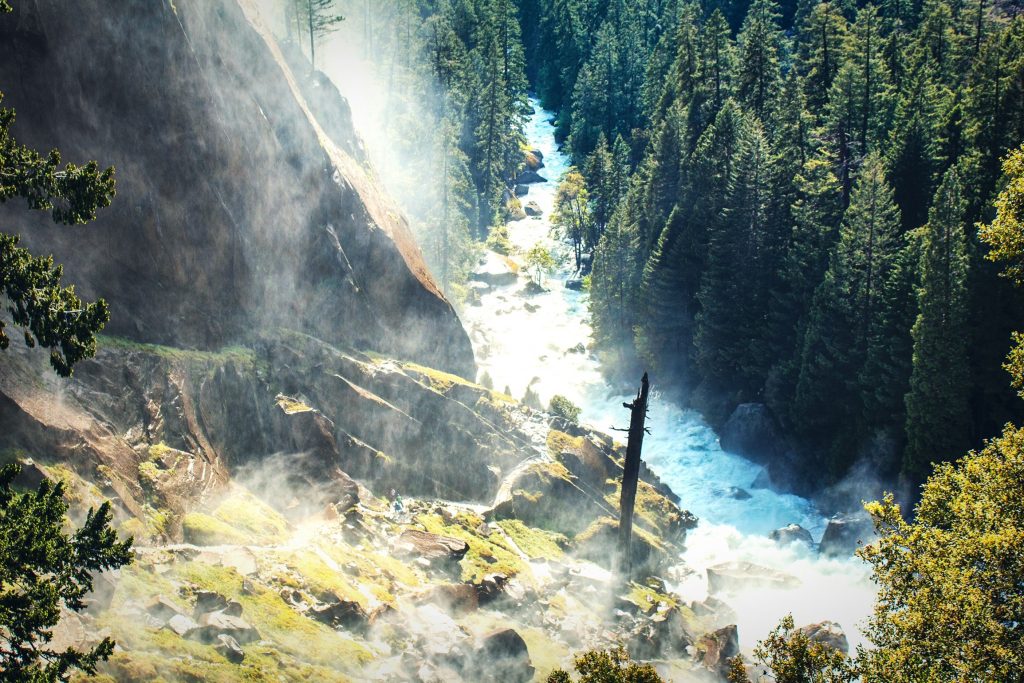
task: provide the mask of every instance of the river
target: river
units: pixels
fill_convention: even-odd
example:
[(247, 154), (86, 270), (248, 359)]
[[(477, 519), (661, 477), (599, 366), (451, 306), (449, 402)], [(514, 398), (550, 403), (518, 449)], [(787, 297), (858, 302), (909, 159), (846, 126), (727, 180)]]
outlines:
[[(798, 547), (780, 548), (766, 536), (771, 530), (793, 523), (801, 524), (819, 541), (827, 521), (811, 502), (798, 496), (749, 487), (761, 468), (745, 459), (722, 450), (717, 434), (693, 411), (684, 410), (660, 398), (657, 376), (652, 378), (649, 423), (651, 435), (645, 439), (643, 457), (650, 467), (681, 497), (681, 505), (701, 519), (697, 528), (689, 533), (681, 560), (693, 572), (670, 588), (690, 601), (706, 597), (706, 567), (725, 561), (748, 561), (799, 577), (801, 586), (791, 590), (758, 589), (720, 595), (736, 611), (742, 650), (748, 653), (786, 613), (792, 613), (798, 626), (832, 619), (842, 625), (853, 647), (863, 642), (859, 629), (869, 615), (875, 594), (866, 566), (858, 560), (830, 560)], [(573, 346), (591, 344), (587, 293), (567, 289), (563, 284), (572, 275), (569, 250), (552, 239), (550, 218), (558, 182), (570, 165), (555, 143), (552, 115), (531, 99), (534, 110), (526, 130), (530, 146), (543, 152), (545, 182), (532, 184), (522, 202), (537, 202), (543, 216), (508, 223), (510, 240), (522, 254), (539, 242), (554, 250), (560, 267), (545, 280), (546, 292), (527, 297), (523, 291), (525, 276), (515, 284), (489, 288), (481, 294), (479, 305), (466, 306), (462, 317), (471, 337), (480, 369), (491, 377), (496, 389), (508, 388), (514, 397), (522, 397), (529, 385), (545, 405), (553, 394), (563, 394), (582, 408), (581, 421), (603, 431), (628, 425), (628, 413), (621, 404), (633, 397), (609, 385), (602, 377), (598, 360), (588, 352), (572, 352)], [(741, 501), (729, 494), (732, 486), (747, 490), (752, 497)]]

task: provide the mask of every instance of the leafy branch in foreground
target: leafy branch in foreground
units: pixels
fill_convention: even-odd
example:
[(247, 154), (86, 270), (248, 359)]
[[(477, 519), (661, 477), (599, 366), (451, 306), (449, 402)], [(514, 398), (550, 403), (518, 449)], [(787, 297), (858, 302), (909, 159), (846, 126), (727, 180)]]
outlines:
[[(50, 363), (60, 376), (69, 376), (75, 363), (95, 354), (97, 334), (110, 318), (105, 301), (84, 302), (76, 295), (73, 286), (61, 286), (62, 266), (54, 264), (52, 257), (37, 257), (18, 245), (18, 235), (0, 234), (0, 291), (12, 324), (21, 328), (26, 345), (50, 349)], [(61, 165), (61, 155), (54, 149), (46, 157), (18, 143), (9, 133), (16, 116), (12, 109), (4, 108), (0, 110), (0, 204), (18, 196), (26, 200), (30, 209), (50, 211), (54, 222), (68, 225), (85, 223), (95, 219), (97, 209), (109, 206), (114, 193), (113, 167), (101, 171), (94, 160), (82, 167), (71, 164)], [(0, 318), (0, 349), (8, 349), (10, 339), (5, 329), (8, 322)], [(0, 13), (12, 11), (10, 6), (0, 1)]]
[(45, 648), (61, 616), (61, 606), (76, 611), (83, 609), (85, 596), (93, 589), (92, 573), (118, 568), (131, 562), (131, 538), (120, 542), (110, 525), (111, 513), (109, 502), (89, 512), (82, 526), (69, 536), (63, 530), (67, 510), (62, 483), (43, 482), (36, 491), (21, 493), (11, 488), (20, 468), (17, 464), (0, 468), (0, 680), (44, 682), (65, 680), (74, 668), (93, 674), (98, 662), (107, 658), (113, 652), (114, 642), (107, 637), (88, 652), (82, 652), (71, 648), (58, 652)]

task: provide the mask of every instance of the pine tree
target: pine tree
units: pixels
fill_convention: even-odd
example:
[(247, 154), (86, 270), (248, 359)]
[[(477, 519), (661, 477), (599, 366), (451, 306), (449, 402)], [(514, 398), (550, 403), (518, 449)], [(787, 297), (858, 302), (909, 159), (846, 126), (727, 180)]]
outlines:
[[(852, 413), (859, 419), (865, 410), (864, 391), (872, 390), (862, 373), (871, 351), (885, 343), (885, 335), (889, 330), (883, 305), (900, 246), (899, 215), (880, 155), (873, 153), (866, 159), (844, 216), (838, 244), (823, 282), (815, 292), (803, 346), (794, 413), (800, 416), (799, 426), (815, 438), (830, 439), (829, 432), (843, 427), (845, 433), (834, 438), (844, 438), (860, 433), (860, 419), (855, 423), (848, 420)], [(834, 475), (841, 475), (847, 463), (835, 457), (830, 466)], [(844, 406), (841, 410), (820, 408), (830, 402)]]
[(775, 0), (754, 0), (747, 13), (738, 40), (740, 57), (736, 91), (738, 100), (751, 109), (753, 114), (762, 121), (767, 121), (769, 112), (774, 108), (779, 92), (781, 79), (779, 58), (782, 36), (778, 25), (779, 19), (778, 6)]
[(964, 221), (965, 203), (957, 170), (953, 168), (946, 172), (934, 199), (925, 231), (919, 271), (918, 305), (920, 312), (913, 327), (913, 371), (910, 390), (906, 397), (907, 419), (906, 428), (907, 442), (902, 473), (912, 481), (922, 481), (932, 461), (945, 460), (967, 449), (970, 444), (970, 434), (968, 345), (970, 337), (967, 306), (968, 244)]
[(847, 23), (837, 3), (826, 1), (815, 4), (801, 28), (800, 38), (799, 69), (805, 77), (805, 95), (809, 110), (815, 113), (822, 112), (827, 101), (832, 84), (843, 62), (844, 45), (847, 39)]
[(771, 224), (770, 203), (771, 199), (770, 150), (759, 125), (741, 121), (735, 158), (728, 163), (734, 167), (732, 185), (722, 212), (722, 220), (713, 224), (708, 236), (707, 258), (697, 298), (701, 308), (696, 318), (695, 355), (701, 376), (717, 386), (737, 386), (752, 394), (764, 380), (770, 360), (765, 357), (766, 303), (774, 262), (769, 247), (775, 226)]

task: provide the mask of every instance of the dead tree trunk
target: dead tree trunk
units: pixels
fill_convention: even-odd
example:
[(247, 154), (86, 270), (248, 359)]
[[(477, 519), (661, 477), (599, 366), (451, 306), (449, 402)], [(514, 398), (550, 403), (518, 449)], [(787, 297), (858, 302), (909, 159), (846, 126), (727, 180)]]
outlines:
[(620, 500), (619, 540), (620, 544), (620, 572), (627, 581), (631, 578), (631, 542), (633, 515), (639, 476), (642, 444), (645, 431), (645, 422), (647, 410), (649, 388), (648, 375), (644, 373), (636, 400), (631, 403), (623, 403), (623, 407), (631, 409), (631, 415)]

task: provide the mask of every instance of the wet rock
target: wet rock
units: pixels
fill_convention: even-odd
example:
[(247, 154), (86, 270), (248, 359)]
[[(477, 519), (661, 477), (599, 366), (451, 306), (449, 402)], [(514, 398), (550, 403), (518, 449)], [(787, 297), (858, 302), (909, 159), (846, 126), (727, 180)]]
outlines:
[(427, 603), (435, 604), (454, 614), (459, 615), (474, 611), (479, 608), (479, 596), (476, 587), (471, 584), (461, 583), (459, 584), (442, 584), (434, 586), (419, 596), (416, 601), (422, 604)]
[(738, 635), (737, 627), (732, 624), (707, 634), (700, 638), (696, 645), (696, 657), (699, 663), (705, 667), (722, 675), (728, 671), (728, 660), (739, 654)]
[(805, 634), (813, 641), (821, 643), (845, 654), (849, 654), (849, 645), (848, 640), (842, 628), (838, 623), (831, 621), (824, 621), (822, 622), (801, 627), (799, 631)]
[(672, 607), (660, 611), (652, 616), (638, 619), (630, 634), (628, 649), (633, 657), (639, 659), (652, 659), (675, 656), (680, 656), (685, 653), (688, 647), (694, 644), (694, 637), (690, 632), (679, 608)]
[(487, 574), (482, 578), (480, 582), (474, 585), (480, 605), (493, 601), (502, 595), (509, 581), (509, 577), (501, 573)]
[(515, 196), (520, 197), (527, 195), (529, 190), (529, 186), (524, 184), (516, 184), (514, 190)]
[(163, 596), (159, 596), (149, 603), (145, 608), (145, 612), (151, 616), (162, 621), (166, 621), (178, 615), (184, 615), (185, 613), (178, 605)]
[(190, 630), (185, 634), (186, 639), (195, 640), (208, 644), (215, 644), (219, 636), (224, 635), (230, 636), (243, 645), (261, 639), (258, 631), (242, 618), (219, 611), (203, 614), (198, 621), (198, 627)]
[(774, 530), (769, 534), (769, 538), (780, 545), (784, 546), (792, 544), (803, 544), (813, 549), (814, 545), (813, 539), (809, 531), (797, 524), (791, 524), (784, 527)]
[(482, 261), (469, 277), (470, 281), (481, 282), (493, 286), (499, 286), (513, 284), (518, 278), (518, 274), (507, 258), (492, 251), (487, 251)]
[(407, 528), (399, 537), (399, 543), (396, 549), (399, 553), (423, 559), (432, 565), (450, 565), (459, 562), (468, 551), (468, 544), (462, 540)]
[(236, 639), (229, 635), (225, 634), (221, 634), (217, 636), (217, 640), (214, 646), (215, 650), (223, 656), (230, 662), (236, 664), (240, 663), (244, 660), (245, 654), (241, 646)]
[(565, 288), (576, 291), (583, 291), (583, 280), (580, 278), (573, 278), (565, 281)]
[(535, 171), (527, 169), (516, 178), (516, 184), (527, 184), (548, 182), (546, 178)]
[(783, 455), (786, 450), (786, 445), (773, 417), (767, 407), (760, 403), (745, 403), (737, 406), (723, 426), (720, 437), (721, 447), (725, 450), (761, 463), (769, 462)]
[(535, 672), (531, 661), (526, 643), (515, 629), (501, 629), (489, 633), (482, 638), (474, 658), (475, 676), (467, 676), (467, 680), (492, 681), (496, 683), (526, 683), (532, 680)]
[(225, 609), (228, 605), (228, 601), (226, 597), (214, 591), (200, 590), (195, 595), (196, 600), (193, 615), (197, 620), (201, 615)]
[(794, 588), (800, 585), (799, 579), (786, 573), (751, 563), (739, 561), (733, 561), (715, 565), (707, 568), (708, 588), (710, 593), (758, 587), (777, 588)]
[(819, 552), (823, 555), (830, 557), (851, 557), (861, 543), (870, 543), (876, 536), (871, 518), (865, 512), (846, 515), (838, 515), (830, 519), (819, 545)]
[(351, 630), (364, 628), (368, 623), (368, 615), (357, 602), (339, 599), (326, 604), (316, 605), (309, 610), (309, 616), (334, 628), (343, 628)]
[(749, 492), (739, 487), (731, 486), (726, 491), (726, 495), (730, 498), (737, 500), (748, 500), (752, 497)]
[(92, 591), (85, 597), (86, 611), (93, 614), (110, 608), (120, 575), (119, 571), (115, 570), (113, 571), (107, 571), (93, 575), (93, 584)]
[(544, 213), (538, 203), (534, 201), (530, 201), (524, 206), (524, 210), (526, 215), (532, 217), (538, 217)]
[(199, 624), (194, 620), (186, 615), (178, 614), (170, 618), (166, 623), (165, 627), (173, 632), (177, 635), (183, 637), (199, 628)]

